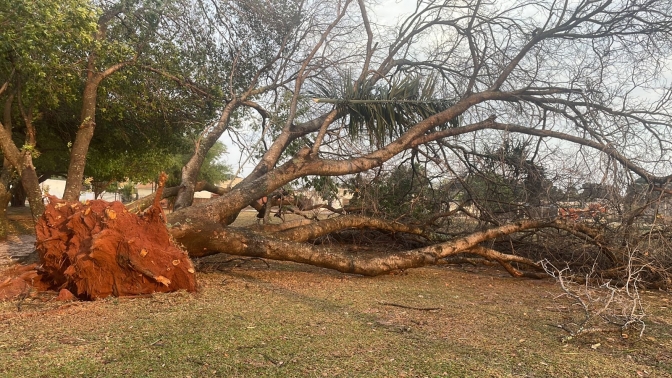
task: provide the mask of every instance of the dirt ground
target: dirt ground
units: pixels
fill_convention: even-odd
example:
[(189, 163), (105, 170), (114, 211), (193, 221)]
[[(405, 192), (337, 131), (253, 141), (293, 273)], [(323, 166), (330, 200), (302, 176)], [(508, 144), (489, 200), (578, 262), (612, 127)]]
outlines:
[(199, 290), (196, 294), (182, 292), (139, 298), (112, 298), (91, 302), (55, 302), (56, 293), (44, 293), (20, 300), (0, 303), (0, 376), (41, 377), (69, 376), (230, 377), (282, 376), (291, 377), (441, 377), (672, 377), (672, 295), (651, 290), (642, 293), (647, 314), (644, 336), (630, 330), (625, 339), (617, 329), (587, 334), (563, 343), (566, 332), (557, 326), (581, 319), (581, 313), (552, 280), (513, 279), (505, 272), (491, 267), (445, 266), (417, 269), (398, 274), (371, 278), (349, 275), (293, 263), (235, 259), (223, 255), (197, 261)]

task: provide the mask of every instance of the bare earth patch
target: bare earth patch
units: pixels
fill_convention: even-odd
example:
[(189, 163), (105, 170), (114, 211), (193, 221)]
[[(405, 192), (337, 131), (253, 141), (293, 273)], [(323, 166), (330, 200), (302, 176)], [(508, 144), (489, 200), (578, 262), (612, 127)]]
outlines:
[(210, 376), (233, 377), (279, 376), (408, 377), (440, 376), (505, 377), (663, 377), (672, 376), (672, 325), (669, 293), (644, 292), (648, 315), (646, 332), (641, 339), (634, 333), (623, 339), (618, 332), (587, 334), (563, 345), (560, 324), (582, 316), (569, 301), (556, 297), (561, 293), (553, 281), (514, 279), (505, 272), (490, 268), (436, 267), (411, 270), (401, 274), (370, 278), (343, 274), (293, 263), (253, 260), (235, 260), (227, 263), (227, 256), (217, 256), (218, 260), (197, 261), (202, 270), (217, 268), (217, 272), (199, 273), (200, 291), (196, 294), (181, 292), (134, 299), (110, 298), (93, 302), (56, 303), (52, 293), (0, 304), (0, 375), (32, 377), (51, 376), (120, 376), (193, 377)]

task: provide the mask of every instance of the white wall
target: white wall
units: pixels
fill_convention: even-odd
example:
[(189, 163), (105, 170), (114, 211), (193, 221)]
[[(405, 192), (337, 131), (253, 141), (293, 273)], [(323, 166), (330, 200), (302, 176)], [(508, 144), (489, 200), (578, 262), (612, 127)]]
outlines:
[[(64, 193), (66, 181), (65, 179), (47, 179), (39, 185), (43, 194), (48, 187), (48, 194), (55, 196), (58, 198), (62, 198)], [(80, 201), (93, 200), (94, 198), (94, 192), (82, 192), (79, 199)], [(115, 201), (115, 193), (103, 193), (102, 199), (109, 201)]]

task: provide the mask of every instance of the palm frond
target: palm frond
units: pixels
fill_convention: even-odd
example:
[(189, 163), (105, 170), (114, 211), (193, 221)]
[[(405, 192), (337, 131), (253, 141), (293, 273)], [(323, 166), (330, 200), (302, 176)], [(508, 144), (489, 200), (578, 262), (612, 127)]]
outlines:
[[(407, 76), (384, 85), (371, 86), (367, 82), (361, 83), (354, 82), (347, 74), (339, 91), (342, 97), (337, 99), (332, 96), (320, 97), (315, 97), (314, 101), (321, 103), (331, 103), (347, 112), (349, 121), (348, 126), (349, 135), (353, 138), (360, 138), (364, 133), (372, 144), (380, 146), (404, 133), (409, 127), (426, 118), (447, 109), (456, 102), (450, 99), (438, 99), (434, 97), (435, 89), (435, 80), (431, 78), (422, 80), (418, 77)], [(455, 118), (437, 128), (442, 129), (459, 126), (459, 119)], [(324, 84), (318, 84), (317, 88), (321, 94), (333, 93)]]

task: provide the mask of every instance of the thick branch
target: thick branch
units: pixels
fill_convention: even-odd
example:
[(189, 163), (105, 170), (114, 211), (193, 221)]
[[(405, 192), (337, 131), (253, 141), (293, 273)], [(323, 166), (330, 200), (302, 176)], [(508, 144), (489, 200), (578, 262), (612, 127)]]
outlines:
[(480, 246), (473, 247), (468, 252), (476, 254), (490, 260), (498, 261), (512, 276), (516, 277), (539, 278), (544, 278), (549, 276), (544, 273), (523, 272), (515, 268), (511, 265), (512, 262), (527, 265), (533, 267), (538, 270), (543, 270), (541, 265), (529, 259), (519, 256), (502, 253), (498, 251)]
[(290, 240), (298, 242), (306, 241), (338, 231), (352, 228), (356, 229), (371, 228), (391, 232), (401, 232), (423, 236), (429, 239), (429, 235), (422, 229), (418, 227), (414, 227), (396, 222), (391, 222), (380, 219), (367, 217), (359, 215), (345, 215), (324, 220), (307, 225), (294, 228), (277, 233), (275, 236), (281, 239)]
[(393, 252), (383, 256), (353, 255), (345, 253), (340, 249), (327, 246), (318, 246), (278, 239), (258, 234), (249, 230), (227, 227), (212, 223), (193, 223), (177, 225), (170, 229), (171, 234), (186, 247), (192, 257), (196, 257), (222, 253), (305, 263), (346, 273), (352, 273), (373, 276), (396, 270), (413, 268), (436, 264), (442, 258), (464, 252), (477, 246), (482, 242), (525, 230), (549, 226), (547, 222), (526, 220), (475, 233), (459, 239), (435, 245), (407, 251)]
[[(156, 192), (125, 205), (127, 210), (132, 213), (139, 213), (151, 206), (157, 194)], [(195, 191), (207, 191), (215, 194), (222, 195), (230, 191), (230, 188), (224, 188), (216, 186), (210, 183), (201, 181), (196, 183)], [(179, 192), (180, 186), (174, 186), (176, 187), (164, 188), (162, 194), (161, 199), (175, 197)]]

